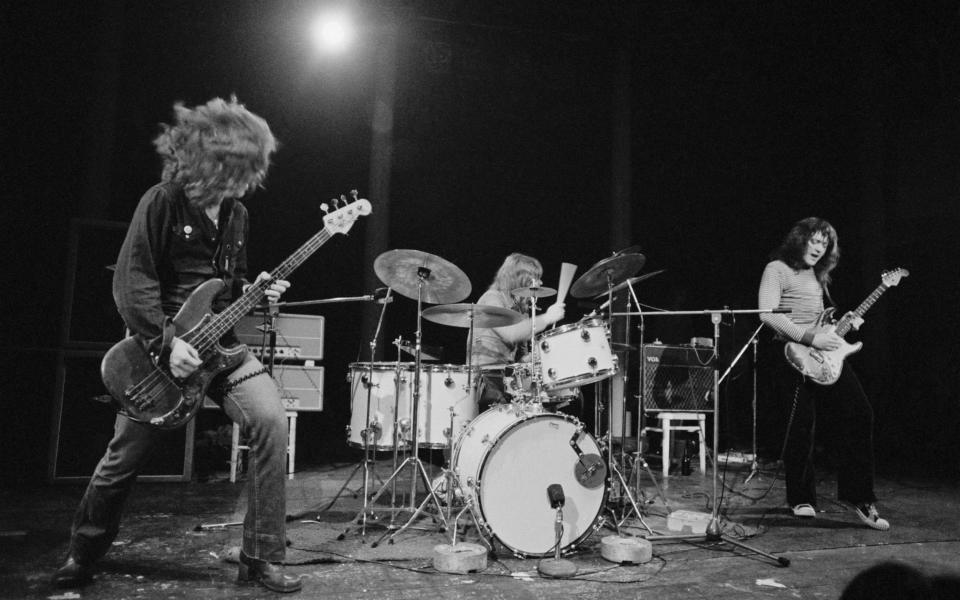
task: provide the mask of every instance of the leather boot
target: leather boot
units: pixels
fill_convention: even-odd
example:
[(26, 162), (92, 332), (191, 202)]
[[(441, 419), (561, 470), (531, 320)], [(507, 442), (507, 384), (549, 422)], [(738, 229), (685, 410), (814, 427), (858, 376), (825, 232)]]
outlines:
[(73, 556), (69, 556), (65, 562), (55, 573), (53, 578), (53, 582), (56, 587), (65, 588), (74, 588), (82, 586), (92, 582), (93, 576), (93, 570), (92, 565), (77, 561)]
[(239, 558), (238, 583), (257, 582), (272, 591), (283, 593), (299, 591), (302, 587), (302, 582), (300, 578), (291, 576), (285, 574), (281, 565), (249, 557), (241, 551)]

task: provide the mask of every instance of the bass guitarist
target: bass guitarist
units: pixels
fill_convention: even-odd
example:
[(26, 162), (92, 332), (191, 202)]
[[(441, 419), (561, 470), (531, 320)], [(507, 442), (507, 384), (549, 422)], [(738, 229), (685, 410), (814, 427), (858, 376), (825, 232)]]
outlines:
[[(818, 327), (818, 319), (824, 310), (824, 295), (830, 300), (829, 285), (840, 255), (836, 230), (824, 219), (810, 217), (795, 223), (765, 267), (759, 287), (758, 304), (759, 309), (787, 309), (788, 313), (762, 313), (761, 320), (775, 331), (770, 362), (773, 373), (775, 399), (786, 424), (783, 458), (785, 468), (787, 501), (794, 515), (803, 518), (816, 518), (817, 494), (813, 455), (817, 433), (828, 434), (837, 454), (838, 466), (837, 498), (852, 509), (861, 522), (871, 528), (884, 531), (890, 528), (889, 522), (879, 516), (874, 489), (873, 410), (853, 369), (847, 364), (833, 385), (819, 385), (806, 378), (785, 360), (784, 345), (788, 342), (798, 342), (823, 351), (837, 350), (845, 342), (836, 332)], [(863, 319), (855, 318), (853, 325), (858, 328)]]
[[(211, 305), (217, 313), (251, 284), (246, 280), (248, 211), (240, 200), (264, 181), (276, 143), (267, 122), (236, 101), (217, 98), (193, 108), (175, 104), (173, 125), (164, 125), (154, 144), (163, 161), (162, 181), (146, 191), (136, 208), (118, 259), (112, 287), (115, 301), (126, 324), (158, 366), (167, 366), (171, 376), (182, 379), (204, 367), (196, 349), (177, 335), (172, 318), (199, 284), (217, 277), (227, 283)], [(238, 581), (257, 582), (273, 591), (290, 592), (301, 589), (300, 579), (285, 574), (281, 565), (285, 555), (285, 467), (287, 444), (287, 420), (277, 387), (261, 363), (250, 352), (242, 350), (235, 367), (215, 376), (207, 392), (250, 439), (251, 465), (247, 486), (248, 506), (244, 522)], [(61, 587), (75, 587), (91, 582), (96, 561), (106, 553), (118, 532), (122, 510), (140, 468), (144, 464), (162, 430), (120, 414), (116, 420), (114, 437), (94, 472), (74, 518), (67, 561), (54, 575), (54, 583)], [(285, 279), (263, 284), (266, 297), (275, 302), (290, 285)], [(237, 346), (231, 330), (220, 342), (225, 346)], [(270, 279), (265, 272), (258, 279)]]

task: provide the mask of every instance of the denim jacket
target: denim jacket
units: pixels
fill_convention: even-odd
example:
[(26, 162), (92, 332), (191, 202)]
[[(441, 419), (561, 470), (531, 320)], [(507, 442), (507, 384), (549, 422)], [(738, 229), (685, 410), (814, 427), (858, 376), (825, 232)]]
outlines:
[(171, 319), (198, 285), (212, 278), (221, 278), (227, 285), (213, 302), (213, 312), (219, 312), (241, 293), (247, 269), (248, 211), (239, 200), (225, 199), (221, 205), (217, 227), (206, 215), (203, 209), (192, 205), (178, 183), (164, 182), (153, 186), (142, 197), (135, 211), (119, 254), (113, 281), (113, 296), (119, 312), (130, 331), (143, 339), (148, 350), (155, 359), (168, 350), (174, 335), (174, 328)]

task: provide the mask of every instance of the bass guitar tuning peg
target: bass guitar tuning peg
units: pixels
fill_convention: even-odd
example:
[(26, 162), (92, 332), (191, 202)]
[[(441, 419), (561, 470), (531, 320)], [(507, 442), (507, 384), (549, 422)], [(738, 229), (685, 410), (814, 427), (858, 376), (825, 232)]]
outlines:
[(328, 214), (330, 209), (329, 205), (325, 202), (322, 202), (320, 206), (321, 211), (325, 214)]

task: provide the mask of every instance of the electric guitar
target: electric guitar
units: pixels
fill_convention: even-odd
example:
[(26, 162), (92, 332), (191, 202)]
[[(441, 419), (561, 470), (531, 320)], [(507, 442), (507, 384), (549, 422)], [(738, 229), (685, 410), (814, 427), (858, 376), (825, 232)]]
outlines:
[[(795, 341), (786, 343), (784, 349), (785, 357), (789, 364), (802, 374), (816, 383), (823, 385), (833, 385), (839, 377), (846, 357), (860, 350), (863, 342), (848, 344), (844, 340), (839, 348), (832, 350), (820, 350)], [(833, 321), (834, 308), (826, 309), (818, 318), (815, 333), (821, 333), (833, 331), (842, 338), (848, 333), (854, 320), (861, 317), (888, 288), (898, 285), (901, 278), (909, 276), (909, 270), (898, 268), (882, 274), (882, 282), (856, 309), (842, 318), (837, 323)]]
[(158, 364), (147, 351), (143, 339), (138, 336), (128, 337), (114, 345), (105, 355), (101, 364), (101, 376), (108, 391), (120, 406), (120, 412), (136, 421), (147, 423), (162, 429), (175, 429), (184, 425), (194, 416), (202, 405), (209, 383), (217, 374), (239, 365), (247, 347), (241, 344), (227, 348), (219, 343), (220, 338), (261, 302), (267, 289), (274, 281), (284, 279), (336, 233), (346, 233), (358, 218), (371, 212), (369, 200), (357, 198), (353, 192), (354, 201), (324, 216), (324, 228), (312, 237), (271, 273), (269, 278), (256, 281), (238, 298), (219, 314), (212, 314), (212, 303), (226, 284), (222, 279), (209, 279), (194, 290), (173, 319), (176, 335), (191, 345), (198, 353), (203, 362), (195, 371), (185, 378), (174, 377), (166, 364)]

